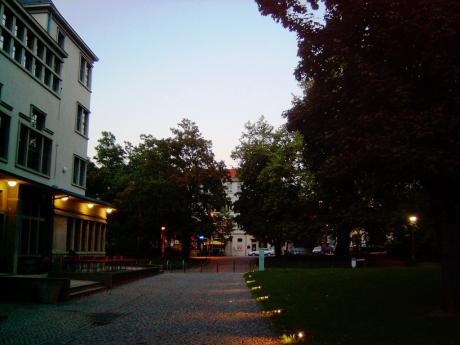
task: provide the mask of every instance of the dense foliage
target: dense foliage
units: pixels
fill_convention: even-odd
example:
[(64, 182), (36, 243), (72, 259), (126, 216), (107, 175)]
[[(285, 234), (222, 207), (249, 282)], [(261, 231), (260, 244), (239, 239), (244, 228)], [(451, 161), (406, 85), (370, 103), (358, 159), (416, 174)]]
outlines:
[(393, 0), (389, 1), (299, 0), (256, 0), (263, 15), (270, 15), (288, 29), (297, 32), (299, 64), (294, 75), (305, 85), (305, 93), (286, 114), (291, 129), (299, 130), (304, 136), (307, 156), (321, 186), (330, 186), (329, 201), (350, 218), (361, 220), (355, 213), (363, 192), (369, 200), (384, 200), (387, 207), (391, 209), (392, 203), (407, 186), (419, 186), (430, 211), (421, 215), (421, 221), (432, 224), (438, 235), (442, 257), (445, 306), (448, 310), (460, 311), (460, 231), (460, 183), (457, 175), (460, 167), (460, 51), (457, 46), (460, 39), (460, 2), (453, 0)]
[(224, 208), (228, 204), (222, 183), (227, 177), (223, 162), (215, 162), (211, 141), (204, 140), (196, 124), (184, 118), (172, 132), (173, 136), (165, 139), (157, 139), (150, 135), (142, 135), (140, 144), (136, 146), (126, 143), (124, 147), (116, 143), (116, 138), (112, 133), (104, 132), (98, 142), (96, 159), (97, 165), (92, 165), (88, 173), (88, 194), (113, 202), (117, 208), (111, 222), (109, 250), (118, 254), (124, 253), (137, 256), (158, 255), (160, 246), (160, 232), (163, 225), (166, 229), (168, 238), (176, 238), (182, 243), (183, 255), (187, 258), (190, 247), (190, 238), (198, 232), (202, 234), (211, 234), (216, 230), (215, 225), (222, 225), (213, 219), (210, 212)]
[(281, 246), (286, 241), (291, 241), (298, 244), (314, 244), (317, 232), (313, 231), (313, 223), (312, 218), (317, 210), (317, 200), (315, 192), (315, 181), (304, 163), (302, 153), (302, 139), (298, 133), (289, 133), (284, 126), (276, 130), (262, 118), (256, 123), (248, 122), (245, 127), (246, 131), (241, 137), (239, 146), (233, 152), (232, 157), (239, 162), (239, 178), (242, 182), (242, 190), (235, 204), (235, 210), (238, 214), (237, 220), (248, 232), (261, 241), (274, 244), (279, 255)]

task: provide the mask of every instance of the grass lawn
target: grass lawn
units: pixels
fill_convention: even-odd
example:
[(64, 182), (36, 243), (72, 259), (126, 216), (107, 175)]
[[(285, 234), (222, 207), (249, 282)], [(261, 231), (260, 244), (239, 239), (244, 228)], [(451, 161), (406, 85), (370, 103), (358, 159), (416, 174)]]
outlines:
[(246, 281), (255, 280), (249, 287), (261, 286), (261, 290), (252, 290), (255, 297), (268, 295), (269, 299), (260, 301), (263, 310), (282, 309), (282, 314), (271, 316), (275, 329), (281, 334), (292, 334), (302, 330), (305, 334), (305, 344), (338, 345), (456, 345), (460, 344), (460, 316), (440, 316), (436, 312), (440, 299), (440, 270), (434, 267), (428, 268), (410, 268), (373, 268), (275, 269), (263, 272), (250, 273), (251, 278), (246, 275)]

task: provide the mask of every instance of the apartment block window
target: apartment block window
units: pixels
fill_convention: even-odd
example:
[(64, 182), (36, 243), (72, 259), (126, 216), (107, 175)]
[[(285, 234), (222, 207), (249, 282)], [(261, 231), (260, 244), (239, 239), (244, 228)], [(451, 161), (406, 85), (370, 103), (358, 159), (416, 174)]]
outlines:
[[(15, 16), (11, 10), (3, 6), (3, 12), (0, 19), (1, 23), (0, 28), (0, 49), (4, 51), (9, 57), (42, 83), (51, 91), (59, 95), (61, 81), (60, 76), (63, 62), (59, 56), (53, 51), (52, 46), (48, 46), (37, 36), (33, 32), (20, 17)], [(86, 72), (85, 78), (91, 74)]]
[(15, 26), (14, 33), (15, 36), (22, 41), (23, 40), (24, 40), (25, 27), (24, 26), (21, 22), (17, 21)]
[(65, 36), (61, 30), (58, 30), (57, 35), (57, 42), (60, 47), (64, 49), (65, 40)]
[(89, 118), (89, 111), (84, 108), (79, 104), (78, 105), (77, 113), (76, 126), (76, 131), (83, 135), (87, 137), (88, 136)]
[(20, 127), (19, 142), (18, 149), (17, 164), (23, 167), (43, 174), (49, 176), (51, 163), (52, 140), (46, 137), (39, 132), (21, 123)]
[(28, 30), (26, 36), (26, 45), (29, 49), (33, 51), (34, 50), (35, 40), (35, 36), (33, 34), (30, 30)]
[(11, 32), (13, 28), (13, 14), (8, 8), (4, 7), (4, 11), (2, 17), (2, 25), (9, 29)]
[(0, 34), (0, 46), (2, 50), (3, 50), (9, 55), (11, 54), (12, 46), (11, 48), (12, 37), (6, 31), (2, 30)]
[(72, 183), (76, 185), (83, 188), (86, 186), (86, 179), (87, 161), (80, 158), (76, 156), (74, 156), (73, 175)]
[(91, 87), (92, 67), (86, 59), (82, 56), (81, 57), (80, 64), (80, 68), (79, 79), (86, 87), (91, 88)]
[(46, 114), (45, 114), (36, 108), (34, 107), (32, 107), (30, 119), (31, 126), (36, 129), (41, 130), (43, 130), (45, 127)]
[(10, 124), (10, 118), (7, 114), (0, 113), (0, 159), (7, 159), (8, 149), (9, 132)]

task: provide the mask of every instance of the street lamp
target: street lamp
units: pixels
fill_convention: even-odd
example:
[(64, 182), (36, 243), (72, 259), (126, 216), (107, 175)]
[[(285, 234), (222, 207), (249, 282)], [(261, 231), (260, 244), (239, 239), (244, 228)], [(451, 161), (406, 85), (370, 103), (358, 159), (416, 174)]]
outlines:
[(163, 260), (165, 257), (165, 253), (166, 243), (165, 245), (166, 237), (166, 228), (167, 227), (163, 226), (161, 228), (161, 252)]
[(414, 263), (415, 263), (415, 230), (417, 225), (418, 217), (414, 215), (412, 215), (408, 217), (409, 225), (410, 223), (411, 235), (411, 262)]

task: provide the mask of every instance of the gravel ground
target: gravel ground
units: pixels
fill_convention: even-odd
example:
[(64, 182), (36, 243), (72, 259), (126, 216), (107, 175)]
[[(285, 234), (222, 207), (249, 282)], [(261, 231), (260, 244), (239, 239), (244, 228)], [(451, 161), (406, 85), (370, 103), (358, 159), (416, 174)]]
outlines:
[(178, 344), (189, 345), (279, 344), (278, 340), (271, 329), (269, 319), (263, 317), (258, 306), (244, 284), (242, 273), (166, 273), (118, 287), (110, 291), (54, 305), (12, 304), (0, 303), (0, 315), (8, 317), (0, 320), (0, 344), (83, 345), (149, 345)]

